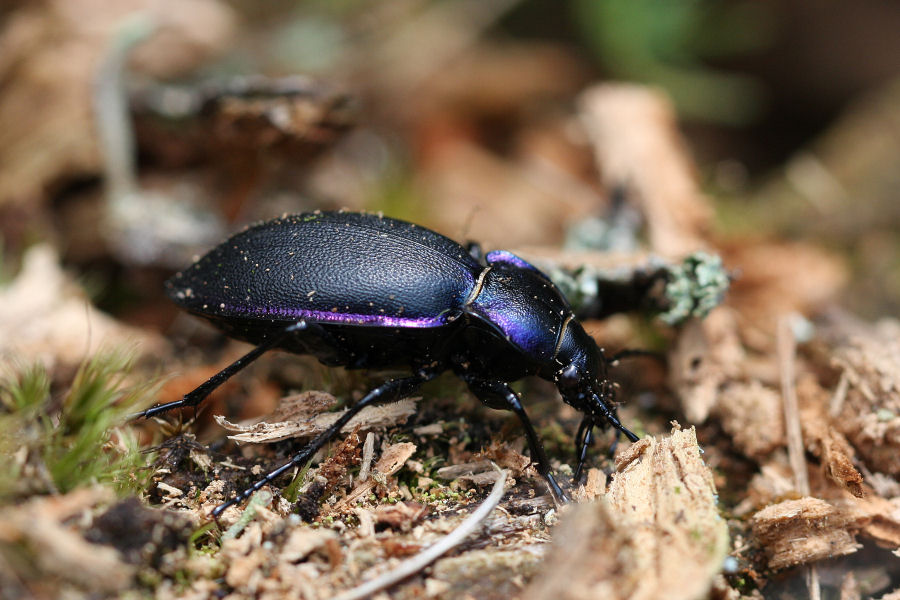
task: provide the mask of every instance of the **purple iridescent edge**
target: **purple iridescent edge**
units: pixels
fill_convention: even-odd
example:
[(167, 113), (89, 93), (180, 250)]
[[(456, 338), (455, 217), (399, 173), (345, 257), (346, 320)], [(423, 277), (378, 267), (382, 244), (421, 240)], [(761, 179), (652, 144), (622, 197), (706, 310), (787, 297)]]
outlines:
[(539, 271), (536, 267), (511, 252), (504, 250), (496, 250), (489, 252), (486, 256), (486, 260), (488, 264), (503, 263), (512, 265), (521, 268)]
[(508, 340), (520, 348), (527, 354), (541, 360), (549, 359), (552, 355), (555, 344), (548, 344), (544, 336), (525, 325), (519, 320), (506, 314), (503, 310), (492, 307), (481, 306), (479, 312), (484, 318), (493, 323), (506, 335)]
[(305, 310), (300, 309), (292, 310), (264, 309), (248, 310), (225, 305), (222, 310), (243, 314), (252, 314), (283, 319), (309, 319), (316, 322), (338, 323), (342, 324), (387, 327), (414, 328), (424, 328), (437, 327), (447, 324), (446, 312), (434, 317), (407, 318), (385, 315), (347, 314), (338, 312)]

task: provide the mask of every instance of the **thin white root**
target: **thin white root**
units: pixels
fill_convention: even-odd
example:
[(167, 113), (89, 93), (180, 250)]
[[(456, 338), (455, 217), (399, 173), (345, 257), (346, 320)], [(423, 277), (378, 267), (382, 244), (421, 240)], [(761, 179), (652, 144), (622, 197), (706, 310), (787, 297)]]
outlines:
[(418, 554), (403, 562), (395, 569), (338, 595), (334, 600), (361, 600), (418, 572), (460, 543), (479, 526), (482, 521), (496, 508), (504, 493), (504, 485), (508, 474), (508, 470), (503, 470), (494, 485), (490, 494), (475, 511), (464, 520), (457, 528), (441, 539)]

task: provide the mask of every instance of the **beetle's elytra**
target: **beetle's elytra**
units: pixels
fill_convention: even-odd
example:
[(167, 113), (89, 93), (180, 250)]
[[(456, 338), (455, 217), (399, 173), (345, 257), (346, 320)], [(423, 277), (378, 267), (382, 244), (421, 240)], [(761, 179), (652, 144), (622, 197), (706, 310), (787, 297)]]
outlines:
[(142, 416), (151, 416), (176, 407), (196, 406), (215, 388), (267, 350), (275, 348), (314, 356), (325, 365), (353, 368), (402, 367), (410, 375), (388, 381), (371, 391), (289, 462), (214, 511), (216, 516), (293, 466), (304, 463), (365, 406), (410, 395), (425, 382), (448, 370), (459, 376), (486, 406), (514, 411), (524, 427), (533, 460), (558, 500), (566, 499), (553, 476), (547, 456), (519, 398), (508, 383), (532, 375), (554, 382), (564, 401), (584, 414), (576, 439), (580, 474), (594, 427), (613, 427), (635, 442), (638, 438), (621, 424), (617, 416), (605, 356), (576, 319), (563, 295), (543, 273), (522, 259), (506, 251), (493, 251), (484, 257), (431, 230), (407, 222), (371, 214), (343, 212), (315, 212), (271, 220), (234, 235), (167, 282), (167, 294), (184, 309), (206, 319), (228, 335), (255, 344), (254, 349), (178, 401), (147, 409)]

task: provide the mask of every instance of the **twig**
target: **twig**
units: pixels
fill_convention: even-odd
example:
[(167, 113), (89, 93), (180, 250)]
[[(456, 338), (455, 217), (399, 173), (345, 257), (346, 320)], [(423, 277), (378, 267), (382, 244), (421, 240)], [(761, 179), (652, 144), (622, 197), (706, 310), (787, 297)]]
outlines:
[(794, 483), (798, 493), (805, 497), (810, 494), (810, 488), (804, 450), (798, 403), (795, 384), (795, 364), (796, 342), (790, 323), (790, 317), (785, 316), (779, 320), (777, 334), (777, 350), (781, 382), (789, 461), (794, 477)]
[(367, 480), (369, 476), (372, 462), (374, 455), (374, 438), (375, 436), (373, 432), (368, 432), (363, 446), (363, 455), (359, 474), (358, 481), (363, 482)]
[[(777, 332), (777, 351), (780, 371), (789, 460), (793, 472), (795, 486), (800, 496), (810, 496), (810, 487), (804, 449), (795, 382), (796, 378), (795, 366), (796, 340), (791, 325), (791, 317), (785, 316), (779, 320)], [(817, 566), (811, 563), (806, 570), (807, 585), (811, 600), (820, 600), (821, 596)]]
[(457, 528), (434, 544), (415, 556), (403, 562), (395, 569), (360, 585), (337, 596), (334, 600), (361, 600), (420, 571), (448, 551), (459, 544), (478, 527), (481, 522), (494, 510), (504, 493), (504, 485), (508, 474), (508, 470), (502, 470), (489, 495), (476, 510), (463, 521)]

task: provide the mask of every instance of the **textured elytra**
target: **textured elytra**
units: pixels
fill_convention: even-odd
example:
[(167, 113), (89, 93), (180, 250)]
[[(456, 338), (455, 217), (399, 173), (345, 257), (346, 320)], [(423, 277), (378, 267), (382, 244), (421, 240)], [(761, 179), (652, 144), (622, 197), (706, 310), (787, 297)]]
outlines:
[(256, 225), (230, 238), (167, 282), (168, 293), (176, 303), (193, 312), (208, 316), (286, 320), (301, 318), (318, 322), (356, 323), (377, 326), (427, 327), (445, 324), (445, 317), (462, 307), (482, 266), (460, 245), (439, 234), (413, 224), (372, 214), (346, 213), (311, 213), (282, 218)]

